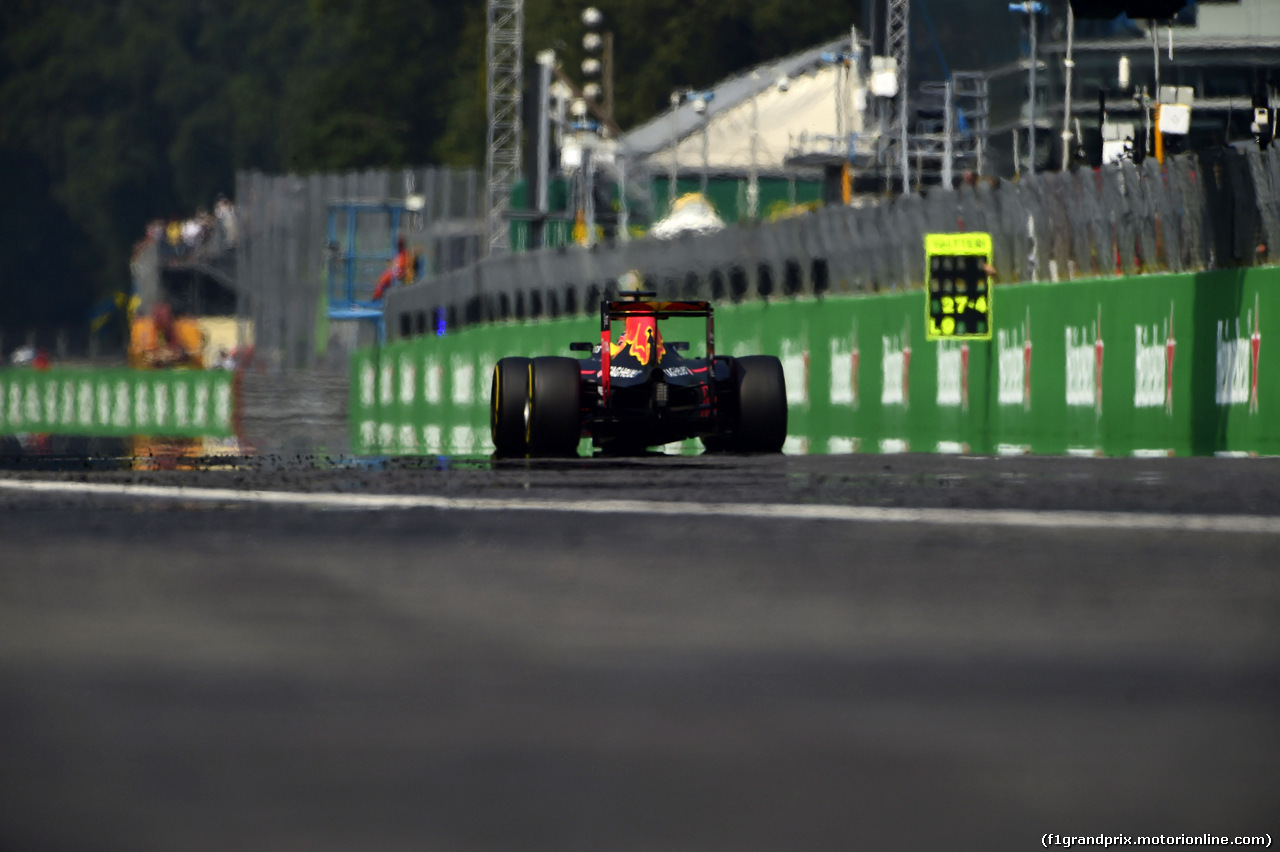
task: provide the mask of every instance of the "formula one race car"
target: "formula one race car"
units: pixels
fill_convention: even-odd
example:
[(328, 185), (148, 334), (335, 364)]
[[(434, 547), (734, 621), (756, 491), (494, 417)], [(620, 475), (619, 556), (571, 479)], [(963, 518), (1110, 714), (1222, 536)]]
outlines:
[[(622, 300), (601, 302), (601, 342), (570, 343), (570, 350), (591, 353), (581, 360), (571, 357), (503, 358), (495, 365), (491, 389), (491, 432), (498, 456), (572, 456), (585, 435), (604, 453), (635, 453), (648, 447), (699, 437), (708, 451), (779, 453), (787, 432), (786, 390), (781, 363), (775, 356), (727, 357), (714, 353), (713, 309), (709, 302), (657, 301), (653, 292), (628, 292)], [(706, 317), (706, 358), (685, 358), (689, 343), (663, 341), (657, 322), (672, 317)], [(624, 321), (624, 332), (617, 342), (612, 341), (613, 323)]]

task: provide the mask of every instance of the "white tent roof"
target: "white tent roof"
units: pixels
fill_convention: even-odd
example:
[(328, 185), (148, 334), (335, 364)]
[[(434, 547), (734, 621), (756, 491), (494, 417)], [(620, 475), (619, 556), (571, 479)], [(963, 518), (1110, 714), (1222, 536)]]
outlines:
[[(807, 148), (819, 138), (837, 138), (837, 68), (828, 67), (792, 80), (786, 93), (772, 85), (756, 97), (754, 119), (751, 99), (713, 114), (709, 111), (705, 125), (705, 143), (708, 169), (713, 172), (745, 172), (752, 166), (752, 128), (757, 125), (756, 165), (763, 172), (782, 172), (788, 153)], [(699, 128), (680, 140), (676, 148), (677, 161), (682, 170), (699, 169), (703, 166), (704, 132)], [(672, 163), (670, 144), (647, 157), (648, 166), (656, 171), (667, 171)], [(861, 131), (861, 115), (855, 115), (850, 130)], [(846, 104), (846, 115), (852, 114), (851, 104)]]
[[(856, 67), (845, 71), (821, 56), (849, 49), (848, 38), (824, 44), (792, 57), (763, 65), (710, 89), (716, 95), (707, 105), (706, 115), (698, 115), (691, 103), (684, 103), (620, 137), (618, 146), (632, 163), (639, 161), (657, 175), (668, 171), (672, 163), (672, 137), (678, 140), (675, 151), (680, 170), (686, 173), (703, 168), (705, 143), (707, 169), (713, 173), (745, 173), (752, 167), (752, 129), (757, 127), (756, 165), (762, 174), (796, 171), (785, 163), (788, 155), (821, 147), (830, 148), (838, 135), (838, 111), (843, 107), (845, 132), (859, 133), (862, 129), (862, 114), (854, 105), (862, 99), (863, 83)], [(784, 92), (777, 82), (783, 77), (789, 81)], [(848, 73), (848, 81), (841, 87), (840, 77)], [(841, 93), (845, 103), (837, 104)]]

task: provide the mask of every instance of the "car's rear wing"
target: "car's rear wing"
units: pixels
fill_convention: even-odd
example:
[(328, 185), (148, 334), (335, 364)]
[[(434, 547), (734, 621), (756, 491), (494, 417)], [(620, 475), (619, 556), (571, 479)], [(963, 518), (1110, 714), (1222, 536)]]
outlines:
[(626, 301), (602, 301), (602, 315), (606, 315), (609, 321), (637, 316), (652, 316), (659, 320), (674, 316), (696, 317), (701, 316), (711, 316), (713, 308), (709, 301), (669, 301), (630, 300)]
[(641, 317), (653, 317), (655, 321), (673, 317), (706, 317), (706, 358), (709, 369), (714, 361), (714, 324), (712, 303), (705, 301), (661, 301), (645, 298), (656, 296), (654, 291), (638, 291), (627, 294), (629, 298), (614, 301), (608, 300), (601, 301), (601, 379), (604, 395), (607, 401), (610, 385), (610, 363), (611, 325), (613, 321)]

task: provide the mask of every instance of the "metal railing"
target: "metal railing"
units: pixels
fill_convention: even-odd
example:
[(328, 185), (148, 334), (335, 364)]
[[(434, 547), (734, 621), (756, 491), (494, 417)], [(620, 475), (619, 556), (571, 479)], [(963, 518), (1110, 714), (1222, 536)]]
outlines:
[(1204, 153), (1093, 169), (1028, 176), (1019, 181), (980, 181), (952, 190), (937, 189), (856, 206), (828, 206), (803, 216), (770, 223), (742, 223), (713, 234), (662, 241), (650, 238), (609, 246), (561, 248), (489, 259), (390, 294), (386, 308), (387, 336), (392, 339), (434, 333), (474, 323), (568, 315), (596, 310), (600, 298), (614, 293), (620, 276), (634, 270), (660, 297), (722, 301), (863, 293), (919, 286), (925, 266), (923, 236), (931, 232), (984, 231), (992, 233), (998, 281), (1004, 283), (1127, 275), (1153, 271), (1189, 271), (1280, 262), (1280, 154), (1224, 148)]
[[(345, 368), (347, 357), (356, 346), (373, 340), (374, 330), (368, 323), (327, 320), (334, 256), (364, 256), (386, 251), (396, 238), (392, 228), (397, 226), (409, 245), (422, 252), (425, 275), (442, 274), (473, 266), (482, 255), (485, 230), (482, 181), (476, 171), (436, 168), (299, 176), (270, 176), (254, 172), (238, 173), (236, 199), (240, 222), (240, 237), (236, 254), (236, 276), (240, 316), (254, 321), (256, 362), (271, 371), (306, 368)], [(393, 206), (404, 211), (393, 225), (391, 217), (362, 217), (358, 228), (331, 227), (331, 215), (346, 216), (358, 204)], [(367, 264), (354, 276), (353, 290), (360, 299), (369, 299), (382, 267)]]

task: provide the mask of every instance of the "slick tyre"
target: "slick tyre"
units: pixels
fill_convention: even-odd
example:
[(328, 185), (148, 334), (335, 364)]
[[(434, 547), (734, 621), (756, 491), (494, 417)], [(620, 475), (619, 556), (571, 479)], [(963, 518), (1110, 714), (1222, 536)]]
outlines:
[(491, 437), (498, 457), (518, 457), (527, 454), (526, 437), (526, 407), (529, 395), (528, 383), (530, 359), (519, 357), (502, 358), (495, 366), (491, 386)]
[(580, 413), (580, 363), (576, 358), (549, 356), (532, 359), (528, 374), (528, 411), (526, 440), (530, 455), (549, 456), (575, 456), (581, 434), (582, 423)]
[(746, 356), (735, 359), (734, 371), (737, 390), (737, 421), (732, 440), (732, 448), (738, 452), (761, 453), (781, 453), (787, 432), (787, 405), (785, 381), (780, 359), (772, 356)]

